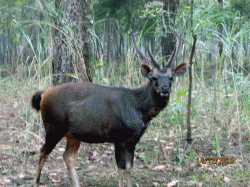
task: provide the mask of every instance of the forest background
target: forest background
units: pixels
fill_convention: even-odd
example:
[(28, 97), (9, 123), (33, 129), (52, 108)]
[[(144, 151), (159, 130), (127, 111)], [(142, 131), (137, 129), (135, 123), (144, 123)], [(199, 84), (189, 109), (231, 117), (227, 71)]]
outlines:
[[(250, 0), (215, 0), (173, 1), (129, 0), (119, 1), (111, 0), (75, 1), (57, 0), (12, 0), (8, 1), (0, 0), (0, 147), (0, 186), (31, 186), (37, 164), (39, 150), (44, 141), (44, 131), (39, 113), (32, 110), (30, 103), (31, 96), (38, 90), (44, 90), (61, 83), (72, 81), (88, 81), (107, 86), (119, 86), (136, 89), (147, 82), (140, 74), (140, 66), (143, 62), (137, 57), (129, 32), (133, 30), (139, 47), (144, 55), (148, 46), (154, 57), (160, 62), (165, 62), (171, 54), (176, 43), (175, 31), (182, 40), (180, 52), (174, 63), (175, 65), (188, 62), (194, 35), (198, 36), (192, 68), (191, 117), (192, 136), (193, 140), (190, 146), (186, 141), (186, 131), (189, 73), (177, 80), (173, 86), (169, 106), (154, 119), (136, 148), (133, 176), (133, 184), (137, 186), (206, 186), (210, 185), (227, 186), (248, 186), (250, 178), (250, 133), (249, 129), (250, 65), (249, 60)], [(114, 147), (110, 144), (100, 144), (92, 145), (82, 144), (77, 160), (78, 175), (83, 186), (117, 186), (118, 177), (114, 156)], [(45, 186), (71, 186), (72, 184), (62, 158), (65, 142), (61, 141), (51, 154), (42, 172), (41, 183)], [(198, 163), (203, 158), (225, 158), (233, 159), (233, 163), (212, 164), (208, 162)]]

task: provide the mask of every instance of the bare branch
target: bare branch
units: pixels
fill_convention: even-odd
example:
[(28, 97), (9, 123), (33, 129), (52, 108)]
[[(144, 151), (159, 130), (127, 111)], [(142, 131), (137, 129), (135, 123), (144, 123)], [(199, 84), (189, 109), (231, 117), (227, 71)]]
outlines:
[(189, 65), (192, 65), (193, 63), (193, 61), (192, 61), (195, 49), (197, 38), (196, 34), (195, 36), (194, 34), (193, 43), (193, 44), (189, 58)]

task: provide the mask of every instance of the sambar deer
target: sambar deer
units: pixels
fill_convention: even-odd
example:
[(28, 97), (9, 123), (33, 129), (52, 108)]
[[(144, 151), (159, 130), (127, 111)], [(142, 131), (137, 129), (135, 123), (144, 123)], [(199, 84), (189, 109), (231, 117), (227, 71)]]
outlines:
[(33, 181), (33, 186), (39, 186), (39, 182), (42, 168), (49, 154), (60, 140), (64, 137), (66, 138), (66, 148), (63, 157), (72, 180), (75, 187), (80, 187), (80, 183), (75, 168), (75, 163), (77, 152), (80, 146), (80, 142), (95, 143), (100, 143), (109, 142), (114, 143), (116, 163), (117, 163), (119, 176), (119, 187), (124, 187), (124, 177), (127, 176), (127, 186), (132, 187), (131, 171), (133, 164), (134, 151), (136, 145), (146, 130), (151, 119), (167, 106), (170, 97), (171, 87), (174, 77), (182, 76), (186, 71), (186, 63), (182, 64), (174, 69), (170, 67), (172, 61), (179, 46), (175, 48), (174, 52), (166, 65), (160, 66), (154, 59), (148, 49), (150, 59), (144, 57), (136, 45), (133, 34), (132, 38), (138, 53), (143, 60), (152, 64), (153, 68), (151, 69), (146, 65), (141, 65), (141, 72), (144, 77), (150, 79), (146, 85), (136, 89), (109, 87), (84, 82), (78, 83), (68, 83), (56, 86), (46, 91), (39, 91), (32, 96), (32, 105), (37, 111), (41, 110), (42, 119), (46, 133), (45, 142), (41, 149), (35, 177)]

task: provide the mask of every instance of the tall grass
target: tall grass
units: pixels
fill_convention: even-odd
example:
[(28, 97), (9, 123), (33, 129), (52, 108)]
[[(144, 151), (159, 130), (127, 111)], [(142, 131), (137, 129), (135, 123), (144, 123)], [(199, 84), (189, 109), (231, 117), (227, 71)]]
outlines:
[[(195, 62), (193, 69), (193, 84), (191, 114), (191, 120), (194, 142), (191, 147), (185, 146), (186, 124), (187, 90), (188, 80), (187, 75), (179, 79), (177, 78), (172, 88), (170, 101), (167, 107), (152, 122), (147, 132), (143, 137), (138, 146), (140, 150), (150, 150), (142, 156), (138, 153), (135, 153), (146, 163), (152, 166), (164, 162), (175, 167), (188, 167), (192, 163), (197, 162), (197, 157), (232, 157), (236, 159), (240, 159), (245, 164), (244, 175), (237, 169), (233, 175), (230, 171), (223, 167), (217, 173), (219, 176), (224, 174), (229, 176), (233, 184), (234, 180), (238, 181), (238, 177), (248, 180), (249, 174), (248, 158), (250, 146), (249, 142), (250, 130), (249, 109), (250, 87), (250, 75), (246, 68), (249, 68), (248, 52), (244, 51), (244, 38), (249, 37), (249, 29), (235, 29), (236, 19), (230, 30), (225, 22), (221, 22), (225, 31), (221, 37), (216, 30), (216, 25), (211, 26), (214, 22), (200, 28), (197, 23), (197, 30), (195, 31), (198, 35), (199, 40), (197, 44)], [(10, 116), (12, 120), (12, 124), (20, 135), (20, 140), (24, 142), (23, 147), (27, 150), (32, 149), (44, 141), (44, 132), (40, 115), (32, 110), (30, 104), (31, 95), (38, 90), (44, 90), (52, 87), (51, 62), (52, 58), (42, 58), (44, 52), (40, 50), (34, 50), (31, 41), (25, 31), (20, 28), (21, 32), (29, 43), (30, 48), (34, 53), (35, 60), (28, 66), (28, 72), (26, 64), (20, 64), (18, 69), (0, 77), (0, 102), (2, 115)], [(134, 56), (134, 48), (131, 44), (128, 36), (126, 36), (128, 49), (123, 62), (116, 69), (115, 62), (106, 65), (105, 59), (101, 58), (92, 63), (95, 74), (94, 83), (112, 86), (119, 86), (131, 88), (136, 88), (147, 82), (141, 75), (138, 64), (142, 63)], [(193, 174), (192, 178), (195, 182), (213, 180), (218, 184), (224, 184), (221, 180), (213, 179), (208, 172), (205, 170)], [(224, 50), (221, 58), (216, 58), (218, 40), (224, 43)], [(187, 32), (184, 39), (187, 43), (191, 43), (190, 39), (191, 33)], [(178, 180), (182, 181), (185, 187), (185, 177), (178, 175)], [(52, 48), (51, 36), (49, 34), (46, 39)], [(93, 40), (102, 41), (97, 35), (93, 35)], [(0, 68), (2, 73), (9, 70), (5, 67)], [(138, 40), (144, 40), (143, 35), (139, 34)], [(177, 154), (178, 159), (177, 163), (173, 161)], [(173, 148), (166, 148), (166, 145), (173, 145)], [(187, 54), (183, 61), (188, 62)], [(41, 34), (36, 39), (41, 41)], [(186, 53), (189, 53), (189, 48), (186, 48)], [(236, 153), (228, 151), (234, 149)], [(235, 57), (231, 58), (234, 51)], [(210, 52), (212, 57), (208, 58)], [(238, 162), (239, 166), (243, 163)], [(68, 51), (72, 51), (71, 47)]]

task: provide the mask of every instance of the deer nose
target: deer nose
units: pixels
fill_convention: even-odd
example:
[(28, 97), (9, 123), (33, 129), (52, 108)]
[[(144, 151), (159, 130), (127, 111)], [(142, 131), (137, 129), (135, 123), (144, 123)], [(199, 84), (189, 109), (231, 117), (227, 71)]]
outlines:
[(170, 88), (167, 86), (162, 86), (161, 89), (162, 93), (165, 94), (169, 93), (170, 92)]

